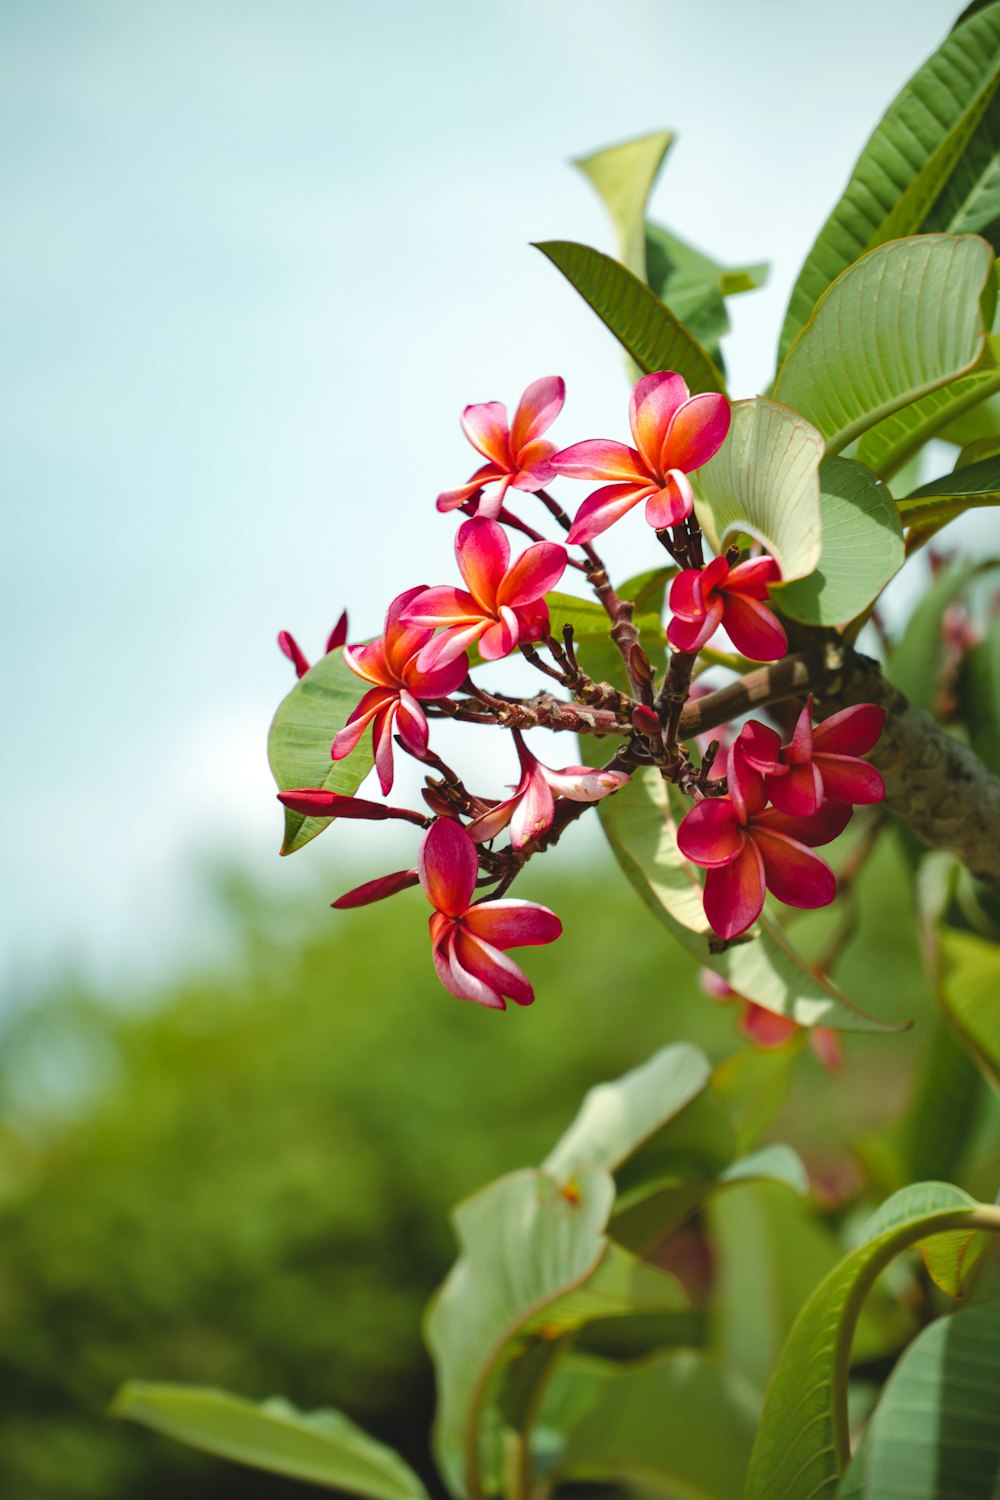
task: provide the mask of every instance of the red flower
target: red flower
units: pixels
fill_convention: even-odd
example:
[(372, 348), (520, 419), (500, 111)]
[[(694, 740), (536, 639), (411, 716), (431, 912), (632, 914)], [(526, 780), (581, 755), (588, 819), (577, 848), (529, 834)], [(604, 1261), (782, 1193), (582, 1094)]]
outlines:
[(885, 722), (885, 710), (873, 704), (860, 704), (840, 711), (817, 726), (812, 725), (812, 695), (801, 712), (790, 744), (782, 746), (778, 732), (757, 721), (750, 721), (742, 730), (737, 743), (739, 753), (751, 768), (763, 775), (766, 794), (775, 807), (793, 816), (810, 816), (826, 799), (847, 804), (871, 804), (883, 799), (886, 787), (878, 769), (858, 757), (875, 747)]
[(501, 525), (492, 520), (476, 517), (465, 522), (457, 532), (455, 544), (457, 563), (468, 590), (445, 586), (415, 592), (402, 617), (407, 625), (432, 628), (443, 625), (444, 631), (422, 649), (417, 662), (420, 672), (440, 671), (476, 641), (481, 656), (490, 661), (507, 655), (522, 641), (536, 641), (548, 634), (549, 614), (542, 596), (556, 585), (566, 566), (566, 549), (558, 543), (538, 542), (528, 547), (511, 567), (509, 542)]
[(553, 821), (556, 797), (579, 802), (595, 802), (615, 791), (631, 779), (626, 773), (573, 765), (558, 772), (540, 763), (525, 746), (519, 732), (514, 734), (522, 772), (520, 780), (511, 796), (477, 818), (469, 825), (468, 832), (477, 843), (487, 842), (510, 824), (512, 848), (519, 849), (549, 829)]
[(710, 392), (691, 397), (684, 379), (675, 372), (656, 372), (643, 377), (632, 390), (628, 417), (636, 448), (610, 440), (588, 440), (556, 453), (551, 463), (558, 474), (573, 478), (610, 481), (587, 498), (579, 510), (566, 540), (573, 545), (587, 543), (644, 499), (646, 521), (657, 530), (676, 525), (692, 513), (693, 493), (687, 475), (707, 462), (720, 449), (730, 426), (730, 407), (724, 396)]
[(282, 791), (277, 794), (279, 801), (291, 810), (308, 816), (338, 818), (353, 820), (385, 820), (398, 819), (426, 826), (428, 820), (426, 815), (406, 809), (392, 807), (352, 796), (332, 792), (322, 788), (301, 788)]
[(852, 815), (849, 807), (839, 803), (825, 802), (811, 818), (793, 818), (775, 808), (767, 808), (762, 777), (733, 755), (729, 770), (729, 797), (701, 801), (689, 811), (678, 828), (677, 844), (684, 856), (705, 869), (704, 908), (709, 924), (719, 936), (729, 939), (747, 930), (759, 918), (767, 889), (788, 905), (809, 909), (829, 904), (836, 895), (836, 879), (831, 869), (811, 848), (831, 841), (843, 830)]
[(418, 654), (431, 638), (433, 630), (405, 623), (404, 612), (414, 597), (426, 591), (419, 585), (396, 597), (387, 610), (384, 636), (370, 644), (344, 648), (344, 659), (357, 676), (374, 685), (362, 698), (342, 730), (335, 737), (331, 751), (334, 761), (346, 757), (358, 744), (368, 724), (372, 724), (376, 768), (383, 795), (391, 790), (394, 775), (392, 738), (394, 729), (414, 755), (426, 755), (429, 729), (420, 702), (444, 699), (458, 688), (467, 674), (468, 664), (465, 654), (454, 653), (445, 664), (432, 671), (418, 666)]
[(768, 585), (781, 579), (776, 561), (769, 557), (751, 559), (731, 568), (725, 557), (712, 559), (703, 570), (685, 569), (676, 575), (671, 585), (669, 603), (673, 616), (667, 630), (668, 641), (676, 649), (683, 652), (697, 652), (706, 644), (720, 625), (724, 626), (735, 648), (754, 661), (780, 660), (787, 652), (787, 639), (783, 628), (771, 610), (762, 602), (768, 598)]
[(471, 904), (478, 874), (478, 852), (466, 830), (452, 820), (437, 819), (423, 841), (419, 859), (419, 881), (435, 910), (429, 921), (434, 963), (440, 981), (451, 994), (494, 1008), (506, 1010), (505, 996), (524, 1006), (534, 1001), (533, 989), (520, 968), (505, 955), (508, 948), (548, 943), (559, 937), (563, 927), (553, 912), (533, 903), (515, 899), (489, 900)]
[(497, 402), (466, 406), (461, 421), (465, 434), (472, 445), (487, 461), (464, 486), (440, 494), (437, 499), (437, 510), (444, 512), (460, 507), (470, 501), (478, 501), (477, 515), (492, 519), (498, 517), (508, 486), (531, 493), (542, 489), (554, 478), (556, 472), (550, 461), (556, 445), (541, 438), (563, 408), (566, 388), (561, 377), (546, 377), (533, 382), (523, 394), (509, 429), (505, 404)]
[[(310, 668), (310, 663), (289, 631), (281, 631), (277, 638), (279, 649), (295, 666), (297, 677), (301, 678)], [(325, 655), (346, 643), (348, 627), (348, 613), (344, 610), (329, 636), (325, 648)]]

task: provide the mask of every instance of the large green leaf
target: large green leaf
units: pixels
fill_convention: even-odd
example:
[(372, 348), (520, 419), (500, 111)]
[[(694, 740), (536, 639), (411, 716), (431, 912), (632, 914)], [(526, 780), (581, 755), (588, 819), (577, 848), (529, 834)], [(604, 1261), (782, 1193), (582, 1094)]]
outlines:
[(674, 370), (683, 376), (692, 392), (725, 391), (723, 377), (707, 353), (657, 296), (644, 283), (614, 259), (589, 247), (564, 241), (552, 241), (536, 245), (590, 305), (643, 372)]
[(972, 370), (984, 353), (995, 293), (992, 247), (976, 236), (916, 236), (879, 246), (842, 272), (822, 295), (809, 320), (788, 350), (775, 384), (773, 396), (806, 417), (824, 436), (828, 453), (836, 453), (886, 417)]
[(637, 772), (630, 784), (598, 806), (601, 821), (616, 858), (646, 904), (669, 931), (705, 965), (721, 975), (740, 995), (806, 1026), (820, 1025), (849, 1030), (876, 1031), (897, 1030), (854, 1008), (827, 977), (820, 977), (811, 964), (797, 953), (781, 929), (764, 916), (751, 935), (722, 950), (704, 916), (700, 883), (694, 868), (677, 849), (675, 817), (657, 771)]
[(612, 1176), (600, 1168), (581, 1168), (563, 1188), (547, 1173), (528, 1169), (503, 1178), (457, 1207), (453, 1221), (462, 1252), (431, 1306), (425, 1333), (437, 1371), (439, 1392), (437, 1451), (442, 1471), (456, 1495), (496, 1488), (499, 1470), (496, 1421), (491, 1409), (500, 1376), (533, 1336), (560, 1337), (591, 1320), (644, 1310), (666, 1312), (684, 1307), (686, 1300), (676, 1283), (610, 1241), (604, 1231), (615, 1199)]
[(1000, 1209), (956, 1202), (957, 1188), (933, 1183), (906, 1188), (887, 1202), (869, 1225), (866, 1241), (825, 1278), (797, 1318), (768, 1391), (750, 1468), (746, 1496), (753, 1500), (832, 1500), (850, 1457), (847, 1403), (847, 1380), (854, 1330), (866, 1297), (882, 1269), (902, 1250), (940, 1233), (972, 1229), (1000, 1230)]
[(394, 1450), (374, 1440), (341, 1413), (327, 1409), (304, 1414), (279, 1397), (258, 1403), (217, 1390), (179, 1385), (130, 1382), (118, 1392), (111, 1409), (114, 1415), (133, 1420), (175, 1439), (215, 1455), (287, 1477), (374, 1500), (426, 1500), (427, 1491), (418, 1477)]
[(1000, 97), (995, 93), (921, 228), (926, 232), (980, 233), (992, 243), (995, 249), (1000, 249), (1000, 120)]
[(1000, 504), (1000, 456), (993, 456), (954, 471), (922, 485), (897, 502), (898, 511), (904, 525), (949, 521), (967, 509)]
[(681, 1110), (705, 1090), (711, 1075), (709, 1060), (699, 1049), (683, 1042), (664, 1048), (641, 1065), (617, 1079), (597, 1085), (588, 1091), (575, 1119), (542, 1164), (542, 1169), (560, 1182), (568, 1181), (582, 1167), (599, 1167), (613, 1173), (642, 1147), (648, 1148)]
[(586, 175), (601, 197), (613, 221), (619, 240), (621, 263), (643, 282), (647, 279), (645, 222), (647, 201), (673, 139), (672, 132), (654, 132), (575, 159), (574, 163)]
[(1000, 390), (1000, 339), (991, 335), (987, 340), (986, 353), (973, 372), (931, 392), (879, 422), (862, 436), (856, 455), (883, 479), (890, 479), (933, 437), (962, 443), (973, 440), (964, 434), (979, 434), (983, 429), (981, 419), (992, 417), (991, 400)]
[(939, 995), (945, 1011), (951, 1022), (995, 1084), (1000, 1087), (1000, 947), (971, 933), (943, 928), (939, 941)]
[(713, 541), (721, 547), (727, 538), (746, 533), (759, 540), (776, 559), (786, 581), (808, 576), (819, 564), (822, 542), (819, 471), (824, 442), (815, 428), (787, 408), (763, 397), (733, 403), (730, 431), (719, 452), (697, 472), (696, 483), (706, 526)]
[[(271, 770), (280, 790), (316, 786), (342, 795), (353, 795), (373, 766), (370, 734), (365, 736), (350, 756), (338, 762), (330, 761), (332, 739), (343, 726), (364, 692), (364, 685), (346, 664), (339, 648), (326, 655), (309, 670), (281, 702), (272, 722), (268, 739), (268, 757)], [(285, 829), (281, 854), (293, 853), (319, 834), (334, 819), (311, 817), (285, 809)]]
[(994, 1500), (1000, 1488), (1000, 1302), (992, 1301), (939, 1318), (920, 1333), (893, 1370), (838, 1493), (838, 1500), (960, 1500)]
[(547, 1480), (556, 1483), (635, 1483), (642, 1492), (711, 1500), (740, 1500), (757, 1418), (757, 1396), (746, 1384), (695, 1350), (673, 1350), (628, 1369), (594, 1359), (575, 1357), (564, 1364), (546, 1395), (539, 1416), (539, 1436), (546, 1450), (555, 1450)]
[(1000, 76), (1000, 5), (991, 4), (954, 31), (906, 85), (888, 109), (863, 150), (844, 193), (818, 235), (795, 284), (782, 331), (779, 357), (783, 359), (796, 334), (806, 324), (818, 299), (842, 271), (875, 246), (920, 230), (962, 157), (995, 94)]
[(809, 624), (842, 627), (861, 613), (876, 599), (886, 584), (902, 565), (904, 558), (902, 529), (891, 494), (869, 469), (853, 460), (837, 456), (822, 463), (819, 473), (823, 540), (819, 567), (808, 577), (773, 588), (772, 595), (784, 613)]

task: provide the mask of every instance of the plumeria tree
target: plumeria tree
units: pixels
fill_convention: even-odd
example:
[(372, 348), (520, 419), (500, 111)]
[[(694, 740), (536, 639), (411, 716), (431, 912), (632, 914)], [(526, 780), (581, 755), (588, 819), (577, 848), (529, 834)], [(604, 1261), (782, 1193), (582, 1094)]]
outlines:
[[(768, 1134), (806, 1040), (825, 1068), (841, 1067), (840, 1032), (862, 1030), (896, 1046), (875, 994), (845, 995), (836, 974), (858, 926), (855, 880), (881, 838), (900, 836), (908, 853), (926, 958), (959, 1063), (950, 1095), (934, 1080), (916, 1104), (949, 1130), (955, 1078), (1000, 1079), (1000, 639), (989, 560), (950, 562), (937, 534), (965, 510), (1000, 503), (1000, 373), (996, 289), (1000, 223), (1000, 2), (972, 5), (882, 118), (801, 270), (781, 332), (777, 371), (766, 394), (732, 402), (720, 350), (728, 297), (760, 284), (764, 267), (725, 268), (646, 216), (645, 205), (671, 141), (661, 133), (598, 152), (578, 163), (607, 204), (620, 242), (618, 258), (566, 241), (538, 246), (624, 348), (632, 394), (607, 420), (617, 438), (580, 434), (562, 377), (534, 378), (515, 404), (470, 403), (460, 421), (477, 458), (468, 479), (436, 497), (445, 542), (453, 531), (454, 567), (388, 601), (382, 635), (351, 644), (343, 617), (313, 668), (287, 632), (278, 639), (299, 677), (272, 724), (270, 750), (291, 854), (340, 819), (400, 822), (412, 846), (406, 869), (379, 871), (332, 903), (350, 909), (419, 886), (427, 903), (430, 961), (448, 995), (497, 1011), (534, 1002), (531, 977), (509, 953), (561, 939), (559, 915), (511, 893), (524, 869), (594, 812), (626, 876), (671, 937), (700, 958), (707, 996), (733, 1003), (749, 1046), (714, 1064), (683, 1038), (590, 1096), (543, 1164), (504, 1177), (456, 1210), (459, 1257), (429, 1313), (426, 1336), (440, 1379), (436, 1450), (442, 1477), (455, 1497), (520, 1499), (579, 1484), (707, 1497), (989, 1496), (1000, 1482), (1000, 1305), (993, 1249), (1000, 1211), (955, 1183), (909, 1181), (905, 1155), (841, 1204), (840, 1253), (801, 1293), (785, 1349), (755, 1384), (712, 1324), (716, 1200), (751, 1182), (782, 1201), (811, 1191), (800, 1158)], [(121, 1413), (226, 1456), (377, 1500), (415, 1500), (422, 1480), (343, 1416), (178, 1387), (131, 1385), (118, 1398)], [(919, 577), (921, 598), (907, 630), (891, 636), (879, 601), (902, 568)], [(424, 786), (416, 808), (358, 794), (371, 771), (388, 799), (401, 754), (419, 763)], [(482, 784), (482, 735), (510, 740), (521, 774), (512, 788)], [(611, 526), (631, 535), (644, 571), (613, 581), (598, 547)], [(442, 760), (435, 730), (443, 719), (468, 726), (469, 769)], [(535, 693), (512, 693), (501, 663), (516, 654), (539, 675)], [(880, 1283), (881, 1270), (914, 1245), (923, 1261)], [(537, 755), (530, 732), (542, 727), (568, 750)], [(982, 1149), (1000, 1173), (996, 1133)], [(831, 908), (818, 928), (796, 914)]]

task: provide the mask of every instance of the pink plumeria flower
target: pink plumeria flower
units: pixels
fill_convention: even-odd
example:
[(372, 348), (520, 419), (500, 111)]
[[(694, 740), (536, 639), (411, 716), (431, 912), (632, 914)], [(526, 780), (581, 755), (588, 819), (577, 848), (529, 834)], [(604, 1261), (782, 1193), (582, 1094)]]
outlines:
[(475, 842), (482, 843), (493, 838), (509, 825), (511, 846), (518, 850), (548, 830), (553, 822), (556, 797), (579, 802), (595, 802), (615, 791), (631, 779), (626, 773), (573, 765), (558, 771), (544, 765), (531, 754), (516, 730), (514, 736), (522, 774), (513, 795), (477, 818), (469, 825), (468, 832)]
[(334, 761), (347, 757), (360, 741), (368, 725), (372, 725), (376, 768), (383, 795), (390, 791), (394, 780), (393, 733), (397, 732), (408, 749), (419, 758), (426, 754), (428, 745), (428, 723), (420, 703), (443, 700), (456, 690), (467, 676), (468, 662), (461, 648), (444, 663), (430, 669), (418, 665), (419, 653), (431, 638), (434, 631), (407, 623), (404, 618), (408, 604), (425, 591), (422, 584), (405, 592), (392, 601), (387, 612), (383, 637), (369, 644), (344, 647), (344, 659), (356, 675), (373, 686), (366, 692), (333, 742), (331, 752)]
[(511, 566), (509, 543), (501, 524), (478, 516), (463, 523), (456, 535), (455, 546), (458, 568), (468, 589), (445, 586), (422, 590), (411, 599), (402, 617), (407, 626), (445, 629), (422, 649), (416, 663), (420, 672), (438, 672), (478, 641), (479, 654), (488, 661), (507, 656), (520, 642), (541, 640), (548, 634), (549, 618), (543, 595), (557, 584), (566, 566), (566, 549), (558, 543), (540, 542), (530, 545)]
[[(737, 1001), (740, 1007), (739, 1028), (743, 1035), (754, 1045), (764, 1050), (778, 1049), (797, 1037), (804, 1029), (792, 1018), (773, 1012), (741, 995), (714, 971), (702, 968), (699, 978), (702, 989), (712, 999), (724, 1002)], [(834, 1029), (823, 1027), (810, 1027), (808, 1031), (808, 1042), (819, 1062), (829, 1072), (838, 1071), (843, 1065), (843, 1052), (839, 1036)]]
[[(284, 655), (293, 663), (299, 679), (310, 669), (310, 664), (292, 634), (287, 631), (281, 631), (277, 638), (277, 644)], [(329, 636), (325, 648), (325, 655), (343, 645), (347, 640), (348, 624), (348, 613), (344, 610)]]
[(725, 557), (714, 558), (703, 570), (684, 569), (673, 578), (669, 596), (669, 605), (672, 615), (667, 631), (668, 642), (679, 652), (698, 652), (710, 640), (719, 626), (723, 624), (734, 647), (752, 660), (772, 661), (781, 659), (787, 653), (787, 637), (778, 619), (763, 601), (768, 598), (769, 585), (780, 580), (780, 570), (773, 558), (765, 556), (751, 559), (732, 568)]
[(429, 921), (434, 965), (441, 983), (453, 995), (496, 1009), (506, 1009), (505, 996), (522, 1006), (533, 1003), (534, 991), (521, 969), (505, 954), (512, 947), (550, 943), (560, 936), (563, 927), (554, 912), (534, 903), (513, 899), (487, 900), (471, 905), (479, 870), (477, 847), (467, 832), (456, 822), (441, 818), (434, 823), (422, 843), (418, 869), (420, 884), (435, 910)]
[(812, 849), (828, 842), (841, 833), (852, 815), (848, 805), (826, 802), (810, 818), (794, 818), (766, 805), (763, 778), (734, 754), (729, 765), (729, 797), (703, 800), (689, 811), (678, 828), (677, 841), (681, 854), (707, 871), (702, 903), (711, 928), (721, 937), (730, 939), (749, 929), (761, 914), (767, 889), (788, 906), (810, 909), (829, 904), (836, 895), (836, 879), (831, 869)]
[(776, 808), (797, 818), (813, 814), (825, 798), (848, 804), (870, 804), (883, 800), (886, 788), (878, 769), (858, 757), (875, 747), (885, 724), (885, 711), (876, 705), (862, 704), (843, 709), (815, 727), (812, 723), (812, 695), (801, 712), (791, 742), (783, 746), (778, 732), (754, 719), (744, 726), (737, 741), (739, 754), (748, 765), (763, 776), (766, 795)]
[(462, 487), (441, 493), (437, 499), (437, 507), (442, 513), (478, 501), (476, 514), (493, 520), (499, 515), (508, 487), (529, 492), (541, 490), (556, 477), (550, 460), (555, 452), (555, 444), (542, 438), (561, 411), (565, 398), (565, 386), (561, 377), (544, 377), (532, 383), (523, 394), (509, 428), (505, 405), (499, 401), (466, 406), (461, 421), (463, 431), (474, 448), (487, 460)]
[(692, 513), (694, 495), (687, 475), (707, 462), (720, 448), (729, 430), (730, 405), (724, 396), (710, 392), (691, 397), (685, 380), (676, 372), (658, 372), (643, 376), (632, 391), (628, 418), (636, 447), (609, 440), (587, 440), (558, 452), (551, 461), (556, 473), (571, 478), (605, 481), (604, 486), (590, 495), (580, 508), (566, 540), (573, 545), (587, 543), (644, 499), (646, 521), (657, 530), (677, 525)]

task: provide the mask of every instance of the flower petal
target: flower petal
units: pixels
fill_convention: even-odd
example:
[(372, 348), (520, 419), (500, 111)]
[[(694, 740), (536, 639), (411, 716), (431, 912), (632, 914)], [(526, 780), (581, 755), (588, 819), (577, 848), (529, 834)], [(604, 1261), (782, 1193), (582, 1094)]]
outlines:
[(409, 607), (428, 591), (425, 585), (418, 585), (403, 592), (390, 603), (386, 614), (384, 636), (385, 660), (389, 675), (394, 682), (399, 682), (407, 662), (415, 655), (430, 638), (431, 630), (425, 626), (421, 627), (408, 618)]
[(510, 472), (514, 467), (510, 450), (506, 408), (500, 401), (469, 405), (464, 409), (461, 420), (461, 426), (469, 442), (488, 460), (503, 472)]
[(422, 701), (433, 701), (448, 697), (460, 687), (468, 673), (468, 660), (464, 653), (457, 655), (443, 667), (431, 672), (421, 672), (417, 665), (419, 658), (412, 659), (403, 671), (403, 679), (413, 696)]
[(351, 909), (376, 902), (416, 885), (419, 881), (416, 869), (410, 869), (392, 873), (372, 880), (352, 889), (330, 904), (336, 909)]
[(885, 783), (879, 771), (867, 762), (851, 756), (821, 754), (816, 756), (815, 763), (822, 779), (822, 785), (826, 796), (838, 802), (863, 805), (880, 802), (885, 797)]
[(513, 848), (520, 849), (526, 844), (550, 828), (554, 817), (554, 799), (551, 790), (537, 763), (526, 777), (511, 820), (511, 843)]
[[(506, 1005), (498, 989), (478, 977), (464, 968), (456, 953), (456, 946), (460, 934), (457, 926), (450, 926), (443, 934), (432, 941), (432, 957), (438, 978), (446, 990), (458, 998), (467, 999), (494, 1009), (506, 1010)], [(434, 917), (431, 921), (433, 933)]]
[(395, 811), (384, 804), (333, 792), (320, 788), (300, 788), (279, 792), (277, 796), (279, 801), (290, 810), (317, 817), (337, 817), (366, 820), (385, 820), (393, 817)]
[(459, 569), (474, 600), (486, 612), (492, 614), (496, 608), (497, 592), (510, 563), (510, 548), (504, 529), (495, 521), (477, 516), (463, 523), (456, 534), (455, 551)]
[(676, 468), (688, 473), (701, 467), (720, 449), (729, 431), (731, 416), (729, 403), (723, 395), (714, 393), (701, 393), (685, 402), (675, 413), (667, 430), (659, 459), (661, 470)]
[(853, 816), (851, 807), (844, 803), (827, 800), (808, 818), (794, 817), (775, 808), (768, 808), (754, 815), (754, 829), (762, 828), (766, 831), (779, 833), (809, 847), (821, 846), (832, 841), (844, 830)]
[(348, 612), (345, 608), (327, 639), (325, 650), (327, 654), (345, 644), (347, 639), (348, 627)]
[(727, 590), (724, 594), (723, 622), (735, 648), (751, 659), (764, 662), (780, 660), (787, 653), (787, 638), (783, 628), (771, 610), (755, 599), (741, 593), (733, 594)]
[(363, 680), (381, 687), (390, 687), (394, 685), (393, 676), (387, 663), (384, 637), (361, 645), (346, 645), (343, 649), (343, 660), (353, 673)]
[[(453, 942), (452, 953), (452, 973), (459, 969), (466, 979), (501, 997), (506, 996), (522, 1007), (534, 1002), (533, 989), (520, 967), (502, 951), (466, 930), (463, 923)], [(493, 1004), (488, 1000), (484, 999), (480, 1003)]]
[(405, 619), (408, 625), (432, 629), (438, 626), (470, 623), (482, 618), (482, 609), (470, 593), (452, 586), (437, 586), (421, 590), (414, 598), (408, 607)]
[(463, 827), (451, 819), (439, 818), (432, 825), (422, 842), (418, 863), (420, 882), (426, 896), (436, 910), (450, 916), (459, 916), (466, 910), (472, 897), (478, 875), (478, 856), (474, 842)]
[(529, 546), (508, 570), (500, 583), (496, 596), (498, 605), (515, 608), (530, 605), (554, 588), (564, 573), (567, 563), (566, 548), (560, 544), (542, 541)]
[(872, 704), (859, 704), (839, 711), (814, 727), (813, 734), (814, 750), (826, 754), (836, 754), (861, 755), (874, 748), (883, 730), (886, 716), (884, 709)]
[(610, 771), (581, 766), (571, 766), (558, 771), (542, 766), (541, 770), (548, 784), (555, 794), (574, 802), (595, 802), (618, 790), (631, 779), (626, 772)]
[(649, 493), (648, 481), (641, 484), (615, 484), (607, 485), (592, 493), (580, 506), (566, 539), (571, 545), (584, 545), (609, 527)]
[(496, 806), (484, 813), (467, 825), (467, 831), (476, 844), (487, 842), (496, 837), (510, 822), (518, 801), (518, 794), (514, 796), (497, 803)]
[(479, 640), (479, 652), (484, 660), (498, 660), (508, 655), (518, 643), (520, 637), (519, 624), (516, 616), (512, 610), (505, 606), (501, 608), (499, 620), (488, 622)]
[(836, 879), (831, 869), (821, 857), (802, 844), (784, 835), (766, 830), (755, 824), (752, 836), (763, 860), (767, 887), (781, 902), (802, 909), (813, 909), (829, 904), (836, 897)]
[(508, 488), (512, 481), (511, 475), (504, 475), (499, 480), (486, 486), (483, 490), (476, 511), (476, 517), (489, 520), (496, 521), (502, 511)]
[(675, 615), (669, 621), (666, 632), (668, 641), (674, 649), (684, 652), (697, 652), (707, 643), (722, 622), (723, 614), (723, 599), (713, 595), (709, 600), (703, 616), (699, 619), (691, 620)]
[(677, 468), (665, 475), (663, 487), (647, 499), (645, 509), (645, 520), (655, 529), (660, 530), (677, 525), (693, 512), (693, 490), (685, 474)]
[(641, 378), (634, 387), (630, 398), (629, 419), (633, 440), (650, 474), (662, 473), (660, 459), (665, 437), (672, 419), (688, 400), (689, 390), (682, 376), (674, 372), (655, 372)]
[(745, 1037), (755, 1045), (765, 1049), (773, 1049), (784, 1045), (799, 1032), (800, 1027), (792, 1018), (771, 1011), (753, 1002), (746, 1002), (740, 1021), (740, 1029)]
[(808, 817), (815, 813), (823, 799), (824, 783), (814, 763), (809, 762), (791, 766), (783, 777), (768, 777), (766, 785), (767, 793), (775, 807), (793, 817)]
[(774, 559), (769, 556), (762, 556), (744, 561), (729, 571), (727, 587), (756, 599), (763, 600), (767, 598), (769, 585), (780, 581), (781, 575), (778, 565)]
[(510, 446), (518, 467), (524, 467), (523, 450), (550, 427), (562, 409), (565, 399), (565, 383), (561, 377), (543, 377), (530, 384), (521, 397), (511, 425), (510, 436)]
[(396, 695), (392, 691), (380, 688), (373, 688), (366, 693), (352, 712), (345, 726), (336, 734), (331, 747), (331, 759), (340, 760), (349, 755), (360, 741), (367, 727), (379, 712), (395, 700)]
[(310, 668), (310, 663), (301, 650), (292, 634), (286, 630), (278, 633), (277, 642), (280, 650), (292, 663), (295, 668), (297, 677), (301, 678)]
[(780, 763), (781, 739), (777, 731), (759, 721), (751, 720), (743, 726), (736, 742), (740, 753), (747, 764), (764, 775), (781, 776), (786, 775), (786, 767)]
[(729, 798), (715, 798), (700, 801), (685, 815), (677, 830), (677, 843), (681, 853), (696, 864), (708, 868), (730, 864), (740, 856), (744, 846), (745, 836), (738, 819), (736, 809)]
[(405, 747), (415, 755), (422, 758), (427, 752), (429, 737), (428, 722), (419, 702), (408, 692), (404, 690), (400, 692), (396, 717), (396, 729)]
[(558, 474), (571, 478), (649, 484), (652, 478), (637, 451), (629, 446), (613, 440), (596, 439), (583, 441), (556, 453), (552, 459), (553, 466)]
[(510, 480), (513, 487), (528, 492), (534, 492), (552, 482), (557, 476), (551, 460), (556, 451), (555, 445), (545, 440), (537, 440), (527, 445), (520, 456), (520, 467), (518, 473)]
[(550, 632), (550, 620), (548, 608), (543, 599), (539, 599), (526, 606), (518, 606), (513, 612), (518, 623), (519, 633), (518, 638), (519, 642), (531, 642), (546, 639)]
[(388, 706), (375, 716), (372, 727), (375, 767), (383, 795), (388, 795), (394, 781), (393, 739), (394, 723), (399, 700), (395, 697)]
[(709, 869), (706, 874), (703, 897), (705, 913), (710, 925), (717, 935), (726, 939), (734, 937), (747, 930), (759, 917), (764, 904), (765, 888), (763, 864), (753, 839), (747, 839), (739, 857), (727, 865)]
[(813, 752), (812, 707), (812, 695), (810, 694), (798, 718), (791, 741), (786, 749), (784, 758), (789, 765), (807, 762), (811, 759)]
[(489, 627), (491, 622), (488, 618), (482, 617), (469, 624), (457, 625), (440, 633), (425, 646), (416, 658), (415, 669), (418, 674), (429, 676), (437, 675), (454, 662), (464, 656), (467, 650)]
[(499, 949), (547, 944), (557, 939), (562, 933), (562, 924), (557, 915), (547, 908), (529, 901), (506, 898), (498, 900), (484, 900), (469, 908), (462, 923), (467, 930)]

